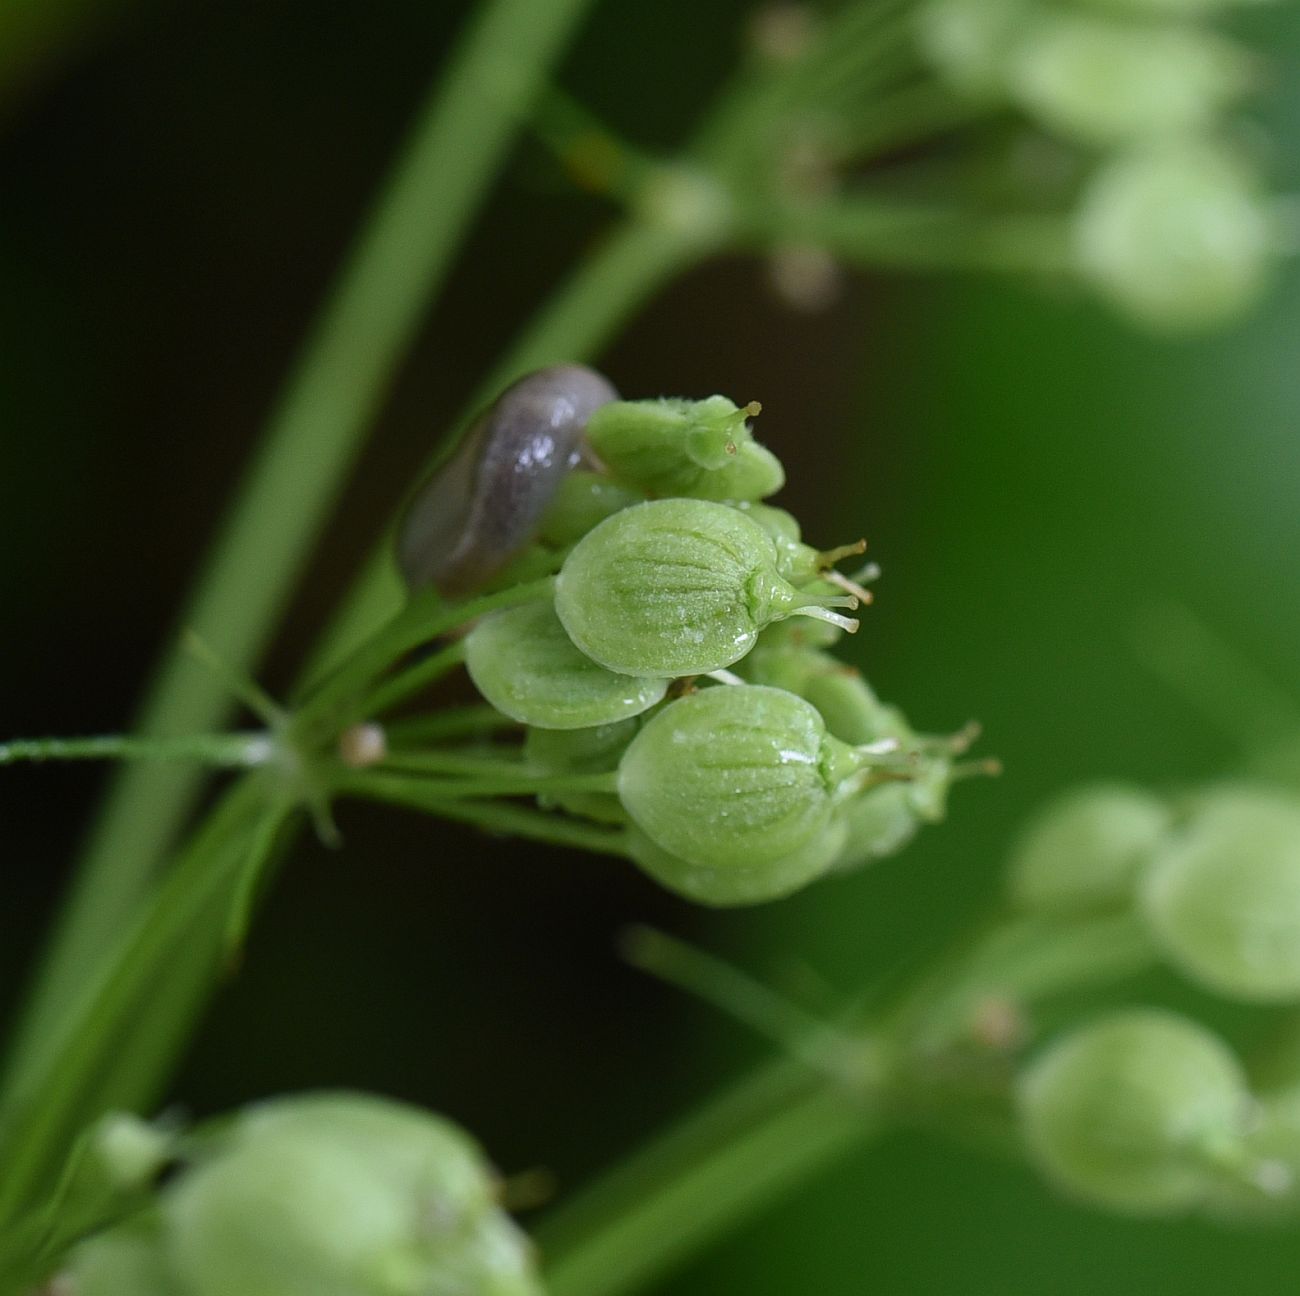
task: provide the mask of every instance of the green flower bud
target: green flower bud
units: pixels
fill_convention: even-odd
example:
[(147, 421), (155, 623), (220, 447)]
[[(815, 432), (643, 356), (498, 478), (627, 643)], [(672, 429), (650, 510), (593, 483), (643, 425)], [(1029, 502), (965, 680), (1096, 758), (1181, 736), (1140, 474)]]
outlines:
[(828, 610), (832, 607), (856, 607), (856, 599), (803, 593), (778, 576), (773, 542), (755, 523), (728, 506), (699, 500), (675, 499), (649, 502), (623, 510), (600, 524), (575, 546), (557, 577), (556, 610), (569, 636), (582, 652), (610, 670), (629, 675), (671, 677), (707, 673), (730, 665), (751, 651), (761, 630), (770, 623), (797, 613), (829, 620), (851, 630), (857, 624)]
[(1104, 166), (1089, 183), (1075, 221), (1074, 238), (1079, 269), (1098, 291), (1139, 322), (1161, 329), (1190, 330), (1225, 322), (1243, 313), (1261, 295), (1273, 256), (1271, 223), (1257, 186), (1237, 156), (1208, 144), (1171, 141), (1120, 157)]
[(1130, 904), (1141, 873), (1169, 830), (1170, 812), (1155, 796), (1121, 785), (1101, 784), (1074, 790), (1053, 801), (1031, 820), (1013, 850), (1009, 870), (1009, 893), (1014, 904), (1028, 911), (1068, 915)]
[(809, 841), (792, 854), (751, 867), (705, 867), (690, 863), (664, 850), (634, 825), (628, 831), (628, 850), (635, 863), (647, 874), (667, 889), (693, 902), (715, 907), (730, 907), (762, 903), (790, 895), (826, 873), (844, 847), (846, 825), (835, 817)]
[(1243, 788), (1222, 791), (1203, 800), (1181, 832), (1172, 836), (1153, 862), (1142, 887), (1143, 906), (1155, 936), (1171, 961), (1185, 974), (1217, 992), (1238, 999), (1264, 1002), (1300, 998), (1300, 802), (1281, 793)]
[(1243, 52), (1227, 40), (1196, 28), (1165, 24), (1143, 24), (1065, 11), (1038, 14), (1015, 45), (1006, 74), (1015, 100), (1050, 129), (1086, 144), (1107, 145), (1150, 136), (1183, 133), (1210, 125), (1218, 113), (1250, 87), (1252, 65)]
[(503, 714), (536, 728), (577, 729), (606, 724), (639, 714), (661, 700), (667, 688), (667, 680), (609, 672), (578, 650), (566, 633), (550, 601), (530, 603), (498, 612), (483, 619), (466, 639), (466, 665), (471, 678), (482, 695)]
[(714, 500), (756, 500), (775, 493), (785, 482), (784, 472), (778, 458), (754, 441), (745, 420), (760, 413), (757, 401), (740, 409), (726, 397), (714, 396), (701, 401), (670, 399), (610, 403), (587, 422), (586, 437), (596, 454), (616, 478), (650, 494)]
[(829, 735), (817, 710), (793, 694), (764, 686), (718, 686), (675, 700), (646, 722), (623, 756), (619, 769), (619, 792), (626, 809), (640, 829), (660, 850), (703, 869), (751, 871), (793, 857), (825, 832), (837, 800), (844, 796), (854, 775), (870, 767), (875, 755), (865, 748), (852, 748)]
[(538, 538), (554, 549), (568, 548), (604, 519), (624, 508), (644, 500), (644, 495), (628, 489), (602, 474), (586, 470), (573, 470), (562, 479), (540, 524)]
[[(532, 772), (544, 776), (597, 774), (616, 771), (623, 753), (640, 727), (640, 721), (634, 718), (592, 728), (571, 730), (528, 729), (524, 745), (525, 763)], [(543, 803), (556, 805), (572, 813), (602, 822), (623, 823), (627, 819), (617, 794), (601, 792), (548, 793)]]
[(1238, 1061), (1217, 1036), (1190, 1020), (1159, 1010), (1135, 1009), (1113, 1013), (1055, 1043), (1033, 1062), (1018, 1084), (1019, 1115), (1029, 1151), (1041, 1170), (1064, 1190), (1084, 1200), (1122, 1212), (1141, 1215), (1179, 1212), (1200, 1204), (1210, 1192), (1217, 1166), (1238, 1147), (1251, 1109), (1250, 1095)]
[(494, 1203), (492, 1175), (474, 1144), (452, 1124), (405, 1105), (357, 1095), (327, 1094), (274, 1101), (245, 1113), (223, 1135), (209, 1159), (193, 1167), (163, 1194), (161, 1205), (170, 1262), (188, 1296), (412, 1296), (471, 1291), (482, 1296), (534, 1296), (538, 1291), (523, 1238)]
[[(93, 1236), (73, 1249), (62, 1277), (68, 1291), (76, 1296), (189, 1296), (168, 1266), (156, 1219), (152, 1218), (113, 1228)], [(56, 1284), (51, 1290), (56, 1292), (64, 1289)]]

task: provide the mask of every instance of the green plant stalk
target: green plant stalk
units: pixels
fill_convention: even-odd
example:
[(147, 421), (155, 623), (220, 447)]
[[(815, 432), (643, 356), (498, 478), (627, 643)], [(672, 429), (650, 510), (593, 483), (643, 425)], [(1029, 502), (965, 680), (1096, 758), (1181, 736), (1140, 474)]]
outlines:
[(1126, 914), (1067, 923), (1011, 918), (968, 942), (903, 992), (870, 1032), (860, 1031), (861, 1057), (873, 1059), (850, 1087), (820, 1070), (785, 1058), (769, 1064), (564, 1204), (538, 1230), (550, 1296), (622, 1296), (671, 1271), (695, 1253), (890, 1126), (933, 1051), (954, 1043), (982, 996), (1008, 995), (1023, 1011), (1055, 995), (1128, 977), (1154, 961), (1155, 955), (1137, 920)]
[[(266, 430), (265, 439), (212, 548), (180, 624), (201, 634), (236, 673), (254, 670), (281, 609), (400, 362), (517, 127), (591, 0), (491, 0), (483, 5), (440, 76), (310, 335)], [(13, 1040), (8, 1084), (20, 1085), (47, 1048), (46, 1028), (76, 996), (76, 986), (129, 917), (197, 795), (202, 773), (175, 765), (124, 769), (114, 783)], [(136, 729), (151, 737), (220, 729), (231, 708), (222, 685), (174, 647), (168, 653), (141, 709)]]
[(145, 738), (128, 735), (105, 735), (80, 738), (54, 738), (0, 742), (0, 765), (22, 762), (105, 760), (145, 761), (193, 761), (203, 766), (234, 768), (256, 765), (266, 760), (272, 750), (270, 737), (259, 732), (185, 736), (174, 738)]
[(710, 1149), (709, 1153), (648, 1188), (634, 1209), (611, 1220), (581, 1246), (571, 1251), (558, 1250), (544, 1272), (549, 1296), (615, 1296), (640, 1289), (743, 1218), (755, 1214), (877, 1133), (881, 1127), (874, 1095), (848, 1095), (824, 1089), (778, 1111), (738, 1138)]
[[(339, 795), (383, 802), (482, 827), (490, 831), (603, 855), (626, 856), (623, 831), (510, 803), (475, 798), (497, 795), (523, 795), (547, 780), (531, 779), (527, 787), (496, 782), (465, 790), (447, 789), (426, 780), (363, 771), (336, 778), (332, 789)], [(582, 776), (554, 780), (554, 790), (606, 790), (599, 775), (582, 781)]]
[(129, 1027), (148, 1018), (148, 995), (170, 963), (194, 937), (208, 908), (221, 898), (223, 886), (236, 876), (243, 859), (244, 838), (263, 809), (267, 794), (259, 784), (264, 774), (248, 775), (230, 790), (157, 891), (152, 904), (120, 935), (115, 955), (88, 978), (50, 1036), (45, 1065), (24, 1084), (13, 1089), (0, 1118), (0, 1224), (7, 1224), (47, 1188), (82, 1127), (102, 1111), (103, 1076)]

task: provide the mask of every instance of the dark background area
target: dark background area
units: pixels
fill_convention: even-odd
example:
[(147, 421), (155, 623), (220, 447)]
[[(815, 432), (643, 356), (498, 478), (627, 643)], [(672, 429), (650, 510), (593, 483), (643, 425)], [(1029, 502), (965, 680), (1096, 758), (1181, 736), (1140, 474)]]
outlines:
[[(826, 545), (866, 532), (886, 574), (851, 653), (882, 693), (931, 730), (979, 717), (1007, 776), (956, 790), (949, 819), (897, 860), (763, 909), (714, 915), (674, 901), (619, 863), (496, 841), (394, 811), (344, 809), (342, 852), (305, 842), (295, 851), (255, 932), (240, 978), (222, 991), (173, 1093), (201, 1114), (295, 1087), (354, 1085), (421, 1100), (471, 1127), (508, 1171), (543, 1164), (574, 1185), (764, 1052), (737, 1027), (622, 967), (613, 940), (627, 921), (650, 921), (686, 935), (779, 982), (810, 971), (847, 993), (940, 943), (996, 896), (1000, 864), (1014, 827), (1046, 794), (1095, 775), (1166, 786), (1231, 770), (1237, 751), (1186, 702), (1155, 683), (1134, 646), (1138, 617), (1165, 598), (1186, 602), (1285, 687), (1300, 695), (1298, 275), (1289, 268), (1259, 315), (1225, 335), (1175, 343), (1145, 338), (1094, 306), (992, 281), (860, 280), (826, 313), (798, 314), (775, 300), (755, 263), (729, 259), (690, 275), (650, 305), (599, 362), (624, 391), (761, 398), (760, 434), (788, 463), (787, 504)], [(352, 8), (281, 0), (95, 5), (48, 0), (47, 26), (20, 41), (15, 5), (0, 91), (0, 602), (5, 609), (0, 734), (93, 733), (125, 728), (163, 636), (331, 273), (467, 6), (398, 0)], [(1293, 1292), (1300, 1252), (1294, 1231), (1232, 1233), (1197, 1223), (1131, 1224), (1061, 1204), (1024, 1170), (902, 1136), (855, 1158), (662, 1288), (674, 1292)], [(390, 399), (261, 679), (281, 690), (412, 474), (496, 354), (609, 218), (599, 201), (568, 191), (540, 148), (525, 141), (512, 157)], [(637, 142), (671, 147), (733, 62), (743, 3), (605, 2), (570, 52), (562, 81)], [(10, 1011), (106, 776), (92, 767), (6, 768), (0, 786), (5, 841), (0, 913), (0, 1016)], [(1283, 7), (1253, 24), (1276, 69), (1260, 113), (1277, 139), (1277, 180), (1294, 189), (1300, 121), (1296, 14)]]

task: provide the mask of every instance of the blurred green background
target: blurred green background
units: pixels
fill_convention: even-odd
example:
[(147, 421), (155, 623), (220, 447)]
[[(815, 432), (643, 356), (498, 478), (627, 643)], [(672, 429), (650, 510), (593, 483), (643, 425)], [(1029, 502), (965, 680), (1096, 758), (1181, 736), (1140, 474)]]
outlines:
[[(957, 790), (949, 820), (895, 861), (760, 910), (711, 915), (669, 898), (619, 864), (506, 843), (388, 811), (344, 809), (341, 852), (304, 842), (283, 874), (236, 979), (223, 990), (173, 1090), (176, 1103), (203, 1114), (278, 1090), (348, 1084), (417, 1099), (468, 1124), (508, 1171), (544, 1164), (573, 1186), (764, 1053), (741, 1029), (622, 967), (613, 940), (627, 921), (650, 921), (686, 935), (779, 982), (851, 991), (936, 947), (997, 895), (999, 866), (1013, 829), (1042, 797), (1088, 776), (1124, 776), (1163, 786), (1231, 769), (1234, 745), (1145, 669), (1133, 644), (1137, 619), (1164, 599), (1182, 600), (1299, 697), (1300, 275), (1289, 269), (1261, 313), (1230, 333), (1179, 344), (1149, 339), (1083, 302), (989, 281), (857, 280), (830, 311), (801, 315), (775, 300), (758, 265), (732, 259), (691, 274), (647, 309), (600, 361), (628, 395), (724, 393), (765, 403), (759, 433), (790, 466), (788, 501), (812, 539), (828, 544), (866, 532), (886, 574), (851, 652), (883, 694), (935, 730), (979, 717), (1007, 775)], [(0, 723), (4, 735), (111, 731), (127, 725), (149, 665), (310, 317), (414, 106), (469, 6), (394, 0), (364, 7), (286, 1), (0, 0), (0, 599), (6, 611)], [(675, 1293), (1294, 1292), (1300, 1258), (1295, 1230), (1232, 1232), (1205, 1224), (1123, 1222), (1056, 1201), (1028, 1172), (918, 1137), (898, 1136), (841, 1167), (661, 1287)], [(395, 388), (262, 679), (281, 689), (411, 475), (495, 354), (609, 218), (600, 201), (571, 193), (538, 146), (517, 149)], [(562, 81), (636, 141), (675, 143), (731, 67), (747, 4), (675, 0), (637, 7), (605, 0), (570, 53)], [(0, 788), (6, 847), (0, 918), (0, 1014), (9, 1012), (105, 777), (101, 770), (6, 769)], [(1300, 20), (1284, 5), (1251, 19), (1275, 72), (1260, 107), (1282, 189), (1300, 183)]]

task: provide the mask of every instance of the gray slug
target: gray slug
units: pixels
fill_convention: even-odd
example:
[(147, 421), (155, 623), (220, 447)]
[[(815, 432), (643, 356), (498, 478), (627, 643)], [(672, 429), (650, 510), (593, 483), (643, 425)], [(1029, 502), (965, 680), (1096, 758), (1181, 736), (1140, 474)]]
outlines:
[(565, 474), (582, 459), (581, 438), (588, 418), (597, 408), (619, 399), (617, 391), (602, 375), (582, 365), (562, 364), (535, 371), (506, 388), (472, 423), (451, 458), (438, 468), (412, 499), (401, 521), (397, 541), (398, 564), (412, 591), (431, 587), (453, 598), (478, 589), (528, 545)]

